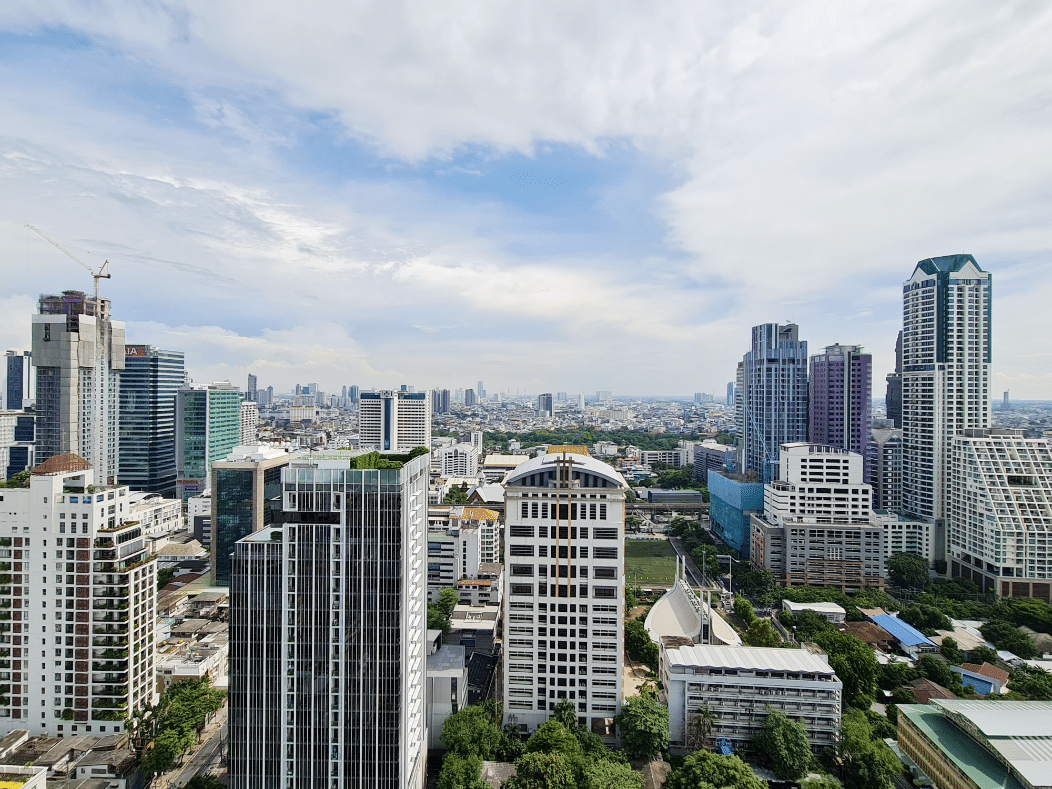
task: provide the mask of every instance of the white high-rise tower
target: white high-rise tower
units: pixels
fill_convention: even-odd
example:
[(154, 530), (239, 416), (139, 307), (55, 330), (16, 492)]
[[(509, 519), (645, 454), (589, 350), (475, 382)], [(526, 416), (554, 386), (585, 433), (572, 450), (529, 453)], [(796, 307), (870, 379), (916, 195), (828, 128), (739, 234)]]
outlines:
[(120, 374), (125, 368), (125, 324), (110, 320), (110, 301), (91, 297), (80, 291), (63, 291), (62, 295), (41, 295), (39, 302), (40, 313), (32, 318), (32, 356), (37, 372), (37, 461), (43, 461), (54, 455), (72, 453), (86, 459), (92, 466), (97, 484), (115, 483), (117, 477), (119, 441), (118, 426)]
[(902, 383), (902, 494), (905, 513), (935, 523), (932, 560), (946, 558), (946, 538), (944, 523), (948, 507), (950, 470), (954, 437), (967, 429), (989, 428), (989, 369), (991, 357), (991, 278), (970, 255), (964, 254), (925, 259), (917, 264), (911, 277), (903, 284)]

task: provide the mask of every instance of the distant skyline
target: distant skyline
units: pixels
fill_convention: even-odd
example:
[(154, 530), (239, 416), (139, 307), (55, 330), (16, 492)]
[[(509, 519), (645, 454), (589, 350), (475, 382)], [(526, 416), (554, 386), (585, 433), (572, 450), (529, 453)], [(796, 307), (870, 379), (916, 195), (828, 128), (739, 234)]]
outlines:
[(0, 350), (26, 348), (38, 294), (91, 288), (91, 275), (23, 225), (37, 226), (92, 267), (108, 259), (113, 277), (100, 285), (130, 341), (186, 352), (186, 368), (197, 381), (228, 380), (243, 388), (249, 371), (280, 392), (313, 380), (337, 392), (342, 385), (468, 388), (481, 378), (489, 391), (722, 394), (748, 346), (751, 325), (794, 320), (813, 352), (833, 343), (861, 345), (873, 356), (873, 395), (881, 397), (901, 322), (901, 286), (921, 258), (969, 252), (993, 278), (992, 400), (1052, 399), (1052, 350), (1044, 317), (1052, 300), (1052, 158), (1047, 149), (1052, 133), (1052, 5), (1016, 2), (726, 4), (677, 0), (654, 6), (554, 2), (275, 2), (12, 0), (0, 10), (0, 236)]

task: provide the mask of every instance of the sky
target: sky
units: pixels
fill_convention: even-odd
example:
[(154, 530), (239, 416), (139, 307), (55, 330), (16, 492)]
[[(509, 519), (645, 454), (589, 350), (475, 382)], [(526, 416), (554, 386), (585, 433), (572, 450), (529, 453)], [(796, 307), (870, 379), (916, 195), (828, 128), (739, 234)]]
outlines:
[(882, 396), (901, 319), (901, 285), (921, 258), (969, 252), (993, 277), (993, 398), (1052, 400), (1052, 46), (1052, 5), (1045, 2), (713, 2), (377, 0), (5, 0), (0, 9), (0, 347), (25, 349), (38, 294), (92, 287), (91, 274), (28, 228), (34, 225), (93, 268), (108, 260), (112, 278), (100, 283), (130, 341), (183, 351), (194, 381), (229, 380), (243, 387), (250, 372), (279, 392), (309, 381), (335, 392), (342, 386), (468, 388), (481, 379), (490, 393), (724, 394), (756, 323), (796, 321), (813, 354), (829, 343), (862, 344), (874, 357), (874, 396)]

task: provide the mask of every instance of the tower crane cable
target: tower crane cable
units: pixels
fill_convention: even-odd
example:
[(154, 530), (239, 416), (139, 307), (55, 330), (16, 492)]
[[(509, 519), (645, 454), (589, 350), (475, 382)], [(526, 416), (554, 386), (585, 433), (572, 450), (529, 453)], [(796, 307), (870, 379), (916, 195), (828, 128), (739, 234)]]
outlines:
[(77, 262), (91, 274), (94, 281), (94, 297), (97, 305), (98, 301), (99, 280), (103, 278), (109, 279), (113, 276), (106, 271), (108, 264), (108, 260), (104, 260), (102, 265), (97, 271), (88, 265), (81, 260), (67, 249), (50, 237), (37, 227), (27, 224), (24, 226), (32, 230), (72, 259)]

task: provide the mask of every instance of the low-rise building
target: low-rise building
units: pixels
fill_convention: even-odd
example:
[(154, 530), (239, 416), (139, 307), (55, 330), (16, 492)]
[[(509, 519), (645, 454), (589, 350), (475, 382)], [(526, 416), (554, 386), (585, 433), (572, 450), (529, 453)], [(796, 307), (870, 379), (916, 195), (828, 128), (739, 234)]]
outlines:
[(938, 647), (922, 633), (912, 626), (895, 616), (885, 613), (868, 616), (870, 621), (887, 632), (894, 638), (897, 648), (904, 654), (913, 659), (918, 658), (922, 653), (938, 651)]
[(426, 663), (426, 709), (428, 728), (428, 749), (441, 748), (440, 736), (446, 719), (468, 705), (468, 672), (465, 646), (441, 644), (441, 631), (428, 631), (429, 651)]
[(788, 600), (782, 600), (782, 609), (794, 614), (804, 611), (811, 611), (818, 614), (826, 619), (830, 622), (836, 624), (845, 622), (846, 618), (846, 612), (844, 608), (834, 603), (823, 602), (809, 603), (798, 603)]
[(910, 553), (928, 559), (933, 549), (933, 535), (935, 527), (934, 523), (885, 510), (874, 510), (872, 517), (873, 522), (882, 526), (884, 531), (884, 560), (896, 553)]
[(749, 752), (753, 736), (767, 718), (769, 706), (802, 724), (813, 749), (832, 747), (836, 742), (840, 728), (843, 684), (829, 665), (827, 656), (812, 644), (799, 650), (747, 647), (701, 645), (669, 647), (662, 643), (660, 653), (660, 676), (669, 712), (670, 746), (680, 750), (693, 750), (707, 746), (701, 736), (698, 713), (707, 707), (714, 715), (707, 735), (708, 739), (727, 738), (736, 752)]
[(1002, 689), (1007, 685), (1009, 678), (1008, 672), (988, 662), (982, 664), (964, 663), (959, 666), (951, 666), (951, 671), (960, 675), (962, 685), (970, 687), (980, 695), (997, 694), (1002, 693)]
[(450, 644), (463, 646), (468, 656), (477, 651), (488, 653), (492, 652), (500, 623), (500, 608), (492, 606), (470, 606), (457, 604), (450, 618), (450, 629), (448, 640)]
[(751, 544), (751, 516), (764, 510), (764, 486), (754, 478), (710, 468), (707, 478), (707, 485), (710, 496), (709, 516), (713, 531), (728, 545), (739, 552), (743, 559), (749, 559)]
[(898, 746), (923, 772), (932, 785), (942, 789), (1052, 789), (1052, 701), (1017, 701), (949, 700), (933, 699), (928, 705), (899, 705)]

